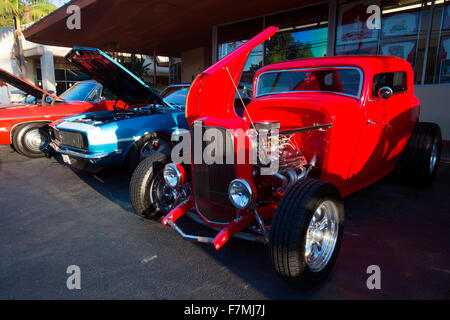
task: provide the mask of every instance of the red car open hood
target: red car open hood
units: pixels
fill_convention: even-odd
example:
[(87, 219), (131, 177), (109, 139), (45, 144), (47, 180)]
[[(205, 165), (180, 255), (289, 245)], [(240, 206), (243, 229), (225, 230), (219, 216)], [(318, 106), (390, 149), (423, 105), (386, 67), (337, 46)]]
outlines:
[(186, 115), (187, 121), (190, 126), (197, 119), (207, 116), (224, 119), (237, 117), (234, 108), (234, 102), (237, 86), (247, 59), (250, 53), (253, 49), (276, 33), (279, 28), (273, 27), (269, 27), (253, 38), (245, 43), (199, 75), (195, 79), (187, 96), (186, 109)]
[(33, 96), (37, 99), (42, 100), (44, 95), (56, 100), (65, 101), (65, 100), (54, 95), (48, 92), (43, 90), (27, 81), (16, 76), (10, 73), (5, 70), (0, 68), (0, 80), (5, 82), (22, 91), (29, 95)]

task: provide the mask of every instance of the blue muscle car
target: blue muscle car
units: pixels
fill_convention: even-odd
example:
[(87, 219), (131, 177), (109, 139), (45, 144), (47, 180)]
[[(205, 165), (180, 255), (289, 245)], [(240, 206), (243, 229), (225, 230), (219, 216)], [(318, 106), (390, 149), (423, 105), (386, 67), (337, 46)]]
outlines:
[(118, 103), (112, 111), (106, 111), (87, 113), (59, 120), (50, 125), (51, 146), (59, 153), (63, 155), (63, 160), (69, 164), (75, 159), (88, 163), (101, 166), (118, 166), (124, 164), (131, 172), (140, 161), (157, 152), (170, 156), (172, 146), (170, 138), (173, 131), (180, 128), (188, 128), (184, 113), (184, 98), (190, 85), (179, 85), (173, 88), (167, 89), (163, 92), (164, 98), (120, 64), (98, 49), (76, 47), (67, 54), (66, 59), (68, 60), (116, 95), (117, 99), (123, 101), (120, 108)]

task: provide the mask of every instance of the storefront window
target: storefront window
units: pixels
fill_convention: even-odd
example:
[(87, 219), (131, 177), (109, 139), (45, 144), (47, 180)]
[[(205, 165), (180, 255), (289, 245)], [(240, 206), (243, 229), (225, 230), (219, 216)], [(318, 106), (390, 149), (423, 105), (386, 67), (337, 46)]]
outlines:
[(412, 6), (415, 8), (396, 11), (390, 11), (395, 9), (389, 9), (389, 7), (383, 7), (384, 11), (388, 13), (382, 15), (382, 21), (381, 38), (379, 50), (379, 54), (400, 57), (406, 60), (414, 67), (416, 55), (421, 10), (420, 3), (418, 3), (418, 7)]
[(249, 39), (262, 30), (264, 26), (276, 26), (280, 29), (272, 38), (254, 49), (250, 54), (245, 66), (240, 82), (250, 84), (252, 83), (255, 72), (264, 65), (290, 60), (313, 57), (322, 57), (326, 55), (327, 46), (328, 24), (328, 3), (298, 9), (273, 15), (224, 26), (218, 28), (218, 59), (221, 59), (244, 43)]
[[(264, 22), (263, 18), (258, 18), (249, 20), (218, 27), (218, 54), (217, 59), (221, 59), (233, 51), (241, 45), (250, 39), (256, 34), (262, 31), (264, 27)], [(240, 82), (249, 85), (252, 83), (254, 73), (263, 65), (263, 44), (253, 49), (249, 56), (243, 71)]]
[(266, 42), (265, 55), (265, 62), (268, 64), (303, 58), (322, 57), (326, 55), (327, 45), (327, 40), (328, 28), (326, 27), (302, 31), (284, 32), (278, 33), (268, 41)]
[(376, 5), (381, 6), (380, 1), (374, 0), (364, 0), (355, 2), (343, 3), (339, 6), (337, 22), (336, 43), (336, 55), (376, 55), (377, 53), (379, 36), (379, 29), (369, 29), (366, 23), (370, 16), (367, 12), (367, 8), (372, 5)]
[(441, 84), (450, 83), (450, 1), (442, 1), (435, 1), (433, 12), (433, 17), (431, 33), (429, 44), (426, 75), (425, 78), (425, 84)]
[[(409, 62), (415, 71), (415, 83), (421, 82), (430, 11), (430, 1), (407, 1), (403, 3), (393, 0), (365, 0), (356, 2), (342, 1), (339, 7), (336, 46), (336, 55), (384, 55), (401, 57)], [(367, 8), (372, 5), (378, 5), (381, 9), (381, 28), (369, 28), (366, 23), (373, 12), (367, 13)]]
[(327, 46), (328, 24), (328, 3), (317, 5), (266, 17), (266, 25), (273, 25), (279, 27), (280, 29), (275, 36), (265, 43), (265, 64), (268, 64), (303, 58), (322, 57), (326, 55)]
[[(263, 45), (259, 45), (251, 51), (244, 67), (240, 82), (241, 83), (252, 84), (254, 74), (259, 68), (263, 66)], [(221, 59), (234, 50), (246, 42), (247, 40), (243, 41), (236, 41), (225, 43), (219, 45), (219, 54), (218, 58)]]

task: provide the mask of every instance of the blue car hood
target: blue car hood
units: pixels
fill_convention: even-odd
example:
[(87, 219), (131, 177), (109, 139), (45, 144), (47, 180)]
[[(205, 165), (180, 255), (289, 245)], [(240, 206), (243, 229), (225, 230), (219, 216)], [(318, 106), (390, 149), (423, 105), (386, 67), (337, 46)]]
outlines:
[(100, 50), (95, 48), (78, 47), (74, 47), (65, 57), (68, 61), (76, 66), (81, 70), (86, 73), (113, 93), (121, 100), (131, 106), (155, 104), (160, 104), (170, 106), (160, 95), (141, 80), (130, 71)]

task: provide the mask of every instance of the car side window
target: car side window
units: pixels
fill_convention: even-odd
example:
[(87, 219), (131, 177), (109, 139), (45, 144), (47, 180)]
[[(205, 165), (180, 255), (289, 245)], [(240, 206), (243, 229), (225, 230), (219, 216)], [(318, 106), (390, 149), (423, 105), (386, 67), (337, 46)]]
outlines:
[(383, 73), (374, 75), (372, 90), (372, 98), (378, 98), (378, 94), (379, 90), (383, 87), (389, 87), (393, 90), (393, 94), (405, 92), (407, 88), (406, 79), (406, 72), (392, 72), (388, 73)]
[(111, 92), (110, 90), (105, 87), (102, 87), (103, 91), (102, 92), (102, 97), (104, 97), (106, 101), (115, 101), (117, 99), (116, 95)]
[(102, 88), (99, 84), (91, 94), (89, 98), (88, 97), (88, 101), (95, 102), (100, 101), (101, 95), (101, 90)]

